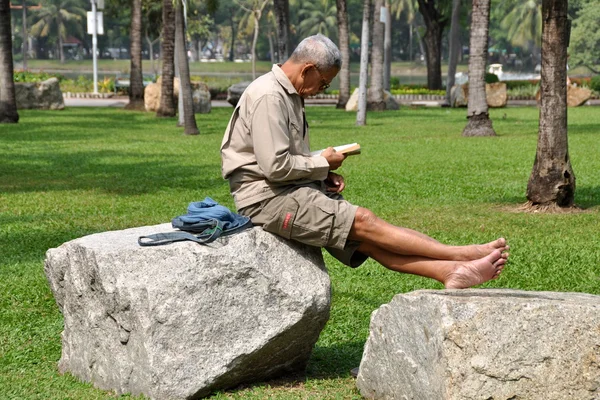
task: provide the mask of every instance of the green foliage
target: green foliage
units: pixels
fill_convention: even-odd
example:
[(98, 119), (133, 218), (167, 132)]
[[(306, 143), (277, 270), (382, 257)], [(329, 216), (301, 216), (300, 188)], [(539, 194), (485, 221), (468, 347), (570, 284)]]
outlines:
[(595, 91), (595, 92), (600, 93), (600, 75), (595, 75), (597, 76), (592, 77), (590, 81), (590, 88)]
[(64, 81), (64, 76), (59, 74), (43, 72), (34, 72), (19, 70), (15, 70), (13, 74), (14, 82), (31, 82), (38, 83), (54, 77), (60, 81)]
[(499, 82), (499, 77), (495, 74), (490, 73), (486, 72), (484, 78), (486, 83), (490, 84)]
[[(202, 132), (199, 136), (183, 136), (174, 119), (156, 119), (153, 114), (103, 108), (73, 108), (58, 112), (20, 110), (20, 123), (0, 130), (0, 194), (0, 247), (3, 251), (0, 260), (0, 397), (10, 399), (89, 399), (130, 398), (92, 387), (56, 370), (61, 351), (62, 318), (43, 273), (45, 251), (67, 241), (92, 233), (166, 222), (183, 211), (189, 202), (208, 196), (233, 209), (228, 185), (220, 176), (219, 146), (232, 108), (214, 108), (210, 114), (199, 116)], [(447, 244), (481, 243), (504, 235), (512, 248), (510, 262), (499, 279), (482, 286), (488, 288), (585, 292), (600, 295), (600, 237), (597, 233), (600, 204), (600, 188), (597, 182), (600, 159), (597, 155), (597, 128), (600, 124), (600, 107), (569, 108), (569, 152), (577, 178), (576, 203), (586, 211), (570, 214), (518, 213), (518, 207), (525, 202), (525, 187), (533, 165), (539, 120), (538, 108), (489, 109), (498, 138), (462, 138), (466, 112), (461, 109), (409, 109), (369, 114), (368, 126), (356, 128), (355, 114), (327, 107), (307, 107), (307, 118), (311, 126), (313, 148), (322, 148), (332, 144), (360, 142), (363, 154), (348, 158), (339, 171), (346, 179), (345, 197), (353, 203), (364, 205), (389, 222), (421, 231)], [(391, 300), (394, 295), (419, 289), (441, 289), (437, 282), (389, 271), (370, 260), (359, 269), (349, 269), (324, 253), (332, 284), (332, 306), (330, 319), (316, 345), (305, 376), (251, 385), (212, 395), (211, 399), (361, 399), (348, 370), (359, 365), (372, 311)]]
[(583, 2), (582, 7), (573, 22), (570, 40), (569, 53), (570, 54), (569, 63), (572, 67), (582, 65), (587, 67), (596, 74), (600, 73), (600, 37), (600, 31), (598, 28), (598, 21), (600, 21), (600, 6), (596, 0), (588, 0), (587, 2)]

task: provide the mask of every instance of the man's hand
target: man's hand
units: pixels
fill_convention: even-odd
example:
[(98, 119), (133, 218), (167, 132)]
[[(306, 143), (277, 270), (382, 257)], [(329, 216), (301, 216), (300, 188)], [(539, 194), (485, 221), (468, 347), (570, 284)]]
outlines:
[(332, 172), (329, 172), (327, 178), (324, 182), (326, 186), (327, 191), (330, 192), (334, 192), (339, 193), (343, 191), (345, 187), (345, 184), (344, 179), (342, 176)]
[(347, 155), (339, 153), (332, 147), (327, 147), (321, 154), (321, 156), (325, 157), (327, 160), (329, 164), (330, 168), (330, 170), (334, 170), (340, 167), (341, 166), (343, 161), (345, 160), (346, 156)]

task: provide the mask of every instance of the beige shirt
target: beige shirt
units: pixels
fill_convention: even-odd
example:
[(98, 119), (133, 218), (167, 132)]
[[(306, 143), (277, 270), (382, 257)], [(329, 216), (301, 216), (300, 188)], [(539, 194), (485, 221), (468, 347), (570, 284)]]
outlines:
[(258, 78), (249, 85), (242, 95), (230, 120), (221, 145), (222, 171), (223, 177), (229, 180), (230, 188), (237, 210), (273, 197), (293, 186), (305, 185), (315, 181), (324, 181), (327, 177), (330, 165), (323, 156), (310, 156), (308, 126), (304, 117), (304, 102), (279, 66), (273, 65), (272, 71)]

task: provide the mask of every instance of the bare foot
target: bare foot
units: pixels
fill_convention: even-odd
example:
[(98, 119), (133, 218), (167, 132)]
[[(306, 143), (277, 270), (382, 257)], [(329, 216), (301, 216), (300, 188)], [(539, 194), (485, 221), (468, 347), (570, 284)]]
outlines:
[(443, 283), (447, 289), (458, 289), (467, 288), (484, 283), (490, 280), (497, 278), (503, 269), (508, 257), (507, 253), (502, 254), (500, 250), (496, 249), (486, 256), (477, 260), (464, 263), (457, 263), (448, 274)]
[(505, 238), (500, 238), (485, 244), (478, 244), (463, 246), (457, 246), (456, 250), (457, 252), (456, 256), (452, 258), (456, 261), (469, 261), (481, 259), (495, 250), (499, 250), (500, 252), (504, 252), (509, 250), (509, 246), (508, 246)]

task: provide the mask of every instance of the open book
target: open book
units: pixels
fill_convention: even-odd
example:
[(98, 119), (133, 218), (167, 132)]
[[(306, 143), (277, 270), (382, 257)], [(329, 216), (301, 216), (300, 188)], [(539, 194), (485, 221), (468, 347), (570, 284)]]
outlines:
[[(356, 143), (351, 143), (353, 144), (347, 144), (333, 147), (338, 152), (345, 154), (349, 156), (350, 155), (360, 154), (361, 152), (361, 148), (360, 144)], [(325, 149), (321, 149), (319, 150), (313, 151), (309, 154), (312, 156), (317, 156), (321, 154)]]

